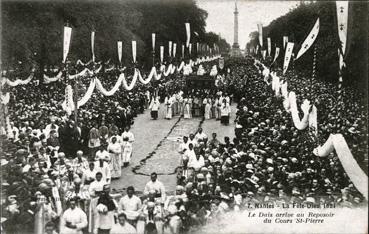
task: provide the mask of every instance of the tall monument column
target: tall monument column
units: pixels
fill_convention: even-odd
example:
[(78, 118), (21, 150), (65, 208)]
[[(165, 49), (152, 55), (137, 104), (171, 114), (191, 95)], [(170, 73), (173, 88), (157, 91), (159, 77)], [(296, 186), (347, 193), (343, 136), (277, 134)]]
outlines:
[(238, 42), (238, 14), (237, 1), (235, 1), (234, 21), (234, 42), (232, 46), (231, 54), (230, 55), (234, 57), (237, 57), (242, 56), (241, 50), (240, 50)]
[(238, 15), (237, 2), (235, 2), (234, 20), (234, 40), (233, 47), (239, 47), (238, 42)]

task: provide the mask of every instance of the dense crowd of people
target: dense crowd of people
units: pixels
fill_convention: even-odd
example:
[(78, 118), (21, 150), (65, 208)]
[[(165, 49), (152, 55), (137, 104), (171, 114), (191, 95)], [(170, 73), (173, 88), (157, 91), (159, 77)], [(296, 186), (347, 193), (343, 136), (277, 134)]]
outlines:
[[(289, 83), (289, 88), (297, 93), (298, 99), (308, 98), (314, 101), (318, 108), (319, 138), (312, 137), (308, 130), (300, 131), (294, 127), (290, 115), (284, 111), (281, 98), (276, 97), (264, 80), (251, 57), (247, 58), (228, 61), (229, 73), (224, 76), (217, 90), (205, 92), (186, 90), (182, 87), (168, 88), (174, 81), (182, 79), (180, 74), (152, 86), (138, 85), (133, 92), (120, 91), (115, 95), (107, 97), (95, 92), (90, 101), (78, 111), (78, 128), (75, 127), (74, 117), (66, 118), (60, 104), (64, 97), (63, 83), (57, 82), (44, 86), (15, 87), (9, 90), (13, 94), (9, 106), (12, 131), (4, 139), (3, 149), (6, 163), (2, 168), (7, 198), (3, 207), (7, 219), (1, 223), (6, 233), (22, 233), (26, 230), (37, 233), (174, 233), (194, 231), (210, 220), (220, 218), (223, 212), (250, 209), (249, 203), (272, 205), (286, 203), (327, 204), (334, 206), (351, 207), (360, 206), (365, 200), (352, 183), (333, 152), (328, 158), (319, 158), (313, 155), (313, 149), (328, 138), (330, 133), (343, 133), (353, 154), (361, 165), (368, 157), (366, 149), (367, 129), (367, 112), (357, 93), (346, 88), (342, 103), (335, 103), (333, 99), (337, 91), (336, 86), (306, 79), (292, 71), (285, 76)], [(179, 149), (182, 160), (177, 172), (177, 187), (174, 195), (167, 194), (165, 187), (153, 172), (145, 188), (127, 187), (124, 196), (110, 194), (110, 180), (121, 177), (121, 168), (128, 164), (133, 151), (132, 146), (135, 137), (129, 130), (134, 121), (134, 117), (148, 108), (153, 119), (159, 118), (156, 112), (163, 102), (167, 119), (179, 114), (186, 118), (201, 116), (206, 120), (211, 118), (220, 119), (223, 124), (229, 124), (230, 105), (232, 100), (237, 102), (237, 117), (235, 121), (235, 138), (218, 139), (217, 133), (205, 133), (201, 128), (196, 132), (184, 137)], [(102, 79), (104, 87), (114, 85), (114, 74), (105, 73), (107, 79)], [(140, 197), (135, 190), (144, 190)], [(83, 85), (87, 84), (89, 80), (82, 80)]]

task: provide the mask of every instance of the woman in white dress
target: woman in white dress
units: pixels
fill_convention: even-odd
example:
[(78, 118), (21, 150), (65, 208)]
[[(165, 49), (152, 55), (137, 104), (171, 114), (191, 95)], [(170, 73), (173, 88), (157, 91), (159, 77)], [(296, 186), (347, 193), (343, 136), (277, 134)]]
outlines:
[(191, 102), (190, 98), (185, 97), (183, 100), (184, 106), (184, 118), (186, 119), (190, 119), (191, 117)]
[(116, 137), (112, 137), (111, 142), (108, 146), (108, 151), (111, 159), (110, 164), (111, 174), (111, 178), (120, 178), (121, 176), (121, 167), (122, 163), (121, 160), (121, 156), (122, 148)]
[[(208, 120), (209, 119), (211, 118), (211, 110), (212, 106), (211, 103), (211, 99), (209, 98), (205, 98), (203, 103), (205, 103), (205, 105), (204, 118)], [(206, 103), (205, 101), (206, 99)]]
[(173, 101), (171, 96), (169, 95), (168, 94), (165, 98), (164, 104), (165, 106), (165, 118), (167, 119), (171, 119), (172, 117), (172, 109)]
[(123, 150), (122, 155), (122, 162), (124, 167), (128, 166), (129, 163), (131, 158), (133, 147), (132, 148), (132, 143), (130, 142), (128, 137), (124, 137), (123, 140), (122, 146)]

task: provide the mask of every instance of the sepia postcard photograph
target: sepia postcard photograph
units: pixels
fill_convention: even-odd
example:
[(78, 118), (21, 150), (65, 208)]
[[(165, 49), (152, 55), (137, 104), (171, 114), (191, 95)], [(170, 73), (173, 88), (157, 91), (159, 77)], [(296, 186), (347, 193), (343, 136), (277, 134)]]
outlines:
[(1, 233), (8, 234), (311, 234), (368, 234), (368, 23), (369, 1), (205, 0), (0, 0), (0, 199)]

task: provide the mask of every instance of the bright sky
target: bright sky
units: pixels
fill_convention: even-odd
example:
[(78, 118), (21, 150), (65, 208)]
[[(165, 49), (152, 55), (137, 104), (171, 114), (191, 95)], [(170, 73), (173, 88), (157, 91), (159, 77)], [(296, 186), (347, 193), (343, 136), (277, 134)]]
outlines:
[[(261, 22), (265, 26), (275, 19), (287, 13), (291, 9), (295, 7), (299, 4), (299, 1), (283, 1), (247, 0), (238, 0), (237, 3), (239, 13), (238, 20), (239, 29), (238, 30), (238, 38), (241, 49), (244, 49), (246, 44), (249, 40), (249, 34), (253, 31), (257, 31), (257, 22)], [(196, 0), (199, 7), (207, 11), (208, 12), (207, 25), (206, 30), (215, 32), (225, 38), (230, 45), (233, 45), (234, 9), (235, 4), (234, 0)]]

